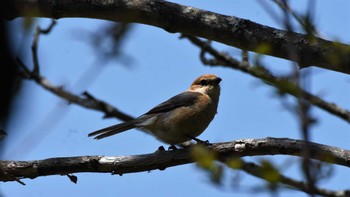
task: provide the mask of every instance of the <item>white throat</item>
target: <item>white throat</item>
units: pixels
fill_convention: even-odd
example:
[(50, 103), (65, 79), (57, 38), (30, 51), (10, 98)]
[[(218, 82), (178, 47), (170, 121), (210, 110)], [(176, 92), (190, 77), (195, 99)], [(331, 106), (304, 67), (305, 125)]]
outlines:
[(208, 87), (206, 86), (201, 86), (203, 87), (198, 87), (194, 89), (192, 89), (189, 91), (196, 92), (204, 94), (207, 94)]

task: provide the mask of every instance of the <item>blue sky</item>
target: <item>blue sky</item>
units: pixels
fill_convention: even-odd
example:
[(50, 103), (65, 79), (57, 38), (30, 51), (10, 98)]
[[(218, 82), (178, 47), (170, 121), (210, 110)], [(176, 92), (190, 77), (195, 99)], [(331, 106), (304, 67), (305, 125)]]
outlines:
[[(77, 94), (86, 90), (96, 97), (112, 104), (126, 113), (137, 116), (147, 111), (152, 107), (176, 94), (186, 90), (195, 78), (205, 73), (214, 73), (222, 78), (222, 92), (217, 116), (200, 138), (215, 142), (230, 141), (243, 138), (284, 137), (301, 139), (296, 118), (282, 105), (273, 88), (264, 85), (259, 80), (235, 70), (217, 67), (207, 67), (202, 65), (199, 59), (199, 50), (184, 39), (179, 39), (179, 34), (171, 34), (159, 28), (143, 25), (136, 25), (122, 49), (132, 60), (128, 68), (123, 61), (110, 61), (101, 66), (96, 60), (95, 52), (85, 40), (90, 32), (98, 31), (107, 22), (99, 20), (74, 18), (76, 19), (60, 19), (50, 35), (40, 37), (39, 54), (42, 75), (56, 85), (62, 85), (67, 89)], [(98, 141), (86, 137), (89, 132), (120, 122), (115, 119), (102, 119), (103, 114), (74, 105), (68, 105), (59, 98), (30, 81), (24, 81), (22, 90), (17, 97), (16, 112), (9, 124), (7, 140), (3, 158), (9, 160), (31, 160), (58, 157), (90, 155), (134, 155), (154, 152), (161, 143), (151, 136), (135, 130)], [(242, 172), (226, 171), (224, 179), (226, 183), (222, 186), (213, 186), (207, 174), (192, 164), (165, 169), (165, 171), (156, 171), (115, 176), (89, 173), (78, 174), (78, 184), (71, 183), (66, 176), (41, 177), (33, 180), (25, 179), (26, 187), (15, 182), (1, 183), (0, 190), (3, 196), (88, 196), (165, 196), (251, 196), (251, 186), (263, 186), (264, 182)], [(345, 0), (325, 0), (316, 2), (315, 21), (323, 38), (349, 43), (350, 19), (347, 13), (350, 7), (350, 2)], [(258, 23), (278, 28), (283, 28), (255, 1), (221, 0), (220, 3), (211, 1), (175, 1), (183, 4), (251, 20)], [(311, 67), (311, 91), (316, 94), (347, 109), (350, 109), (349, 75), (343, 74)], [(311, 112), (320, 121), (311, 131), (312, 141), (349, 149), (349, 124), (314, 107)], [(26, 41), (21, 30), (21, 20), (17, 19), (8, 23), (13, 26), (14, 50), (19, 53), (28, 65), (32, 65), (30, 48), (33, 32), (28, 32)], [(299, 164), (296, 158), (278, 156), (245, 158), (250, 161), (258, 161), (263, 158), (269, 158), (282, 168), (283, 173), (300, 178)], [(350, 172), (348, 168), (334, 166), (334, 177), (330, 180), (321, 182), (321, 186), (332, 189), (349, 189), (348, 176)], [(291, 72), (291, 62), (266, 56), (263, 61), (274, 73), (285, 74)], [(238, 49), (215, 43), (216, 47), (238, 57), (240, 53)], [(293, 1), (293, 9), (300, 11), (305, 11), (305, 1)], [(302, 193), (288, 191), (282, 196), (306, 196)], [(240, 178), (240, 189), (232, 187), (234, 177)], [(51, 21), (47, 19), (39, 19), (39, 24), (45, 28)], [(88, 69), (92, 73), (90, 78), (82, 78)], [(294, 99), (288, 98), (289, 103), (294, 104)], [(260, 196), (270, 196), (266, 193), (259, 193)], [(25, 40), (20, 46), (18, 40)]]

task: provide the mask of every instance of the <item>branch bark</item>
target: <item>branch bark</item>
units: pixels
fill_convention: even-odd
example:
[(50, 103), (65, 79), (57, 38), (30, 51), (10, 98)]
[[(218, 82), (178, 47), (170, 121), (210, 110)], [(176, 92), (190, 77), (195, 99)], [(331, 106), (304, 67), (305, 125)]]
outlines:
[[(70, 157), (52, 158), (43, 160), (27, 161), (0, 161), (0, 181), (17, 181), (23, 178), (34, 178), (42, 176), (55, 175), (67, 175), (73, 173), (89, 172), (108, 173), (123, 175), (128, 173), (145, 172), (158, 169), (162, 170), (169, 167), (192, 163), (191, 148), (178, 149), (180, 150), (167, 151), (149, 154), (126, 156), (90, 156)], [(239, 157), (265, 155), (289, 155), (302, 157), (305, 141), (285, 138), (266, 138), (264, 139), (248, 139), (236, 140), (231, 142), (217, 143), (208, 146), (208, 148), (217, 154), (217, 159), (224, 162), (233, 157)], [(350, 151), (339, 148), (310, 142), (309, 144), (311, 154), (310, 158), (329, 163), (350, 167)]]
[[(309, 35), (281, 30), (258, 24), (251, 21), (232, 16), (224, 15), (191, 7), (160, 0), (92, 0), (88, 1), (84, 0), (16, 0), (16, 9), (5, 13), (7, 18), (12, 19), (18, 17), (45, 17), (59, 19), (57, 18), (74, 17), (94, 18), (122, 22), (132, 22), (150, 25), (158, 27), (173, 33), (179, 32), (204, 38), (215, 41), (246, 50), (273, 56), (297, 62), (301, 69), (310, 66), (315, 66), (331, 70), (350, 74), (350, 46), (345, 44), (330, 41), (315, 37), (310, 38)], [(261, 50), (262, 46), (269, 50)], [(292, 46), (293, 54), (291, 55), (290, 50)]]

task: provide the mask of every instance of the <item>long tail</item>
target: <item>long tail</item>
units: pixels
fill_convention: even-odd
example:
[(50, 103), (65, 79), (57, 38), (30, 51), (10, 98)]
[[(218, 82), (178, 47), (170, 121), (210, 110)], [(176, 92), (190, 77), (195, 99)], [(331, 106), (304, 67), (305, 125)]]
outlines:
[(136, 124), (138, 122), (136, 118), (135, 120), (133, 120), (122, 123), (98, 130), (88, 134), (88, 138), (89, 137), (95, 136), (94, 139), (100, 139), (116, 134), (120, 133), (125, 131), (136, 127), (135, 123)]

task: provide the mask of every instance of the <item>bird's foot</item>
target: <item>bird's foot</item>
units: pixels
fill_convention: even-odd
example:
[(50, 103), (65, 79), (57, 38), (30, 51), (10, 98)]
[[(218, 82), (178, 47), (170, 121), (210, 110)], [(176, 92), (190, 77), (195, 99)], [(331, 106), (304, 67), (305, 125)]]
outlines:
[(158, 150), (155, 151), (155, 153), (158, 153), (166, 151), (164, 150), (166, 149), (162, 146), (158, 147)]
[[(158, 148), (159, 149), (154, 152), (157, 153), (158, 153), (166, 151), (164, 147), (162, 146), (161, 146)], [(168, 147), (168, 151), (173, 150), (177, 150), (178, 148), (174, 145), (172, 145)]]
[(168, 150), (177, 150), (178, 148), (174, 145), (170, 145), (172, 146), (169, 146)]
[(196, 143), (198, 144), (202, 144), (206, 146), (209, 146), (213, 144), (211, 143), (207, 140), (203, 141), (198, 139), (194, 141), (198, 142)]
[(197, 138), (196, 137), (188, 136), (189, 138), (197, 142), (197, 144), (201, 144), (205, 145), (209, 146), (207, 145), (213, 145), (207, 140), (204, 141)]

